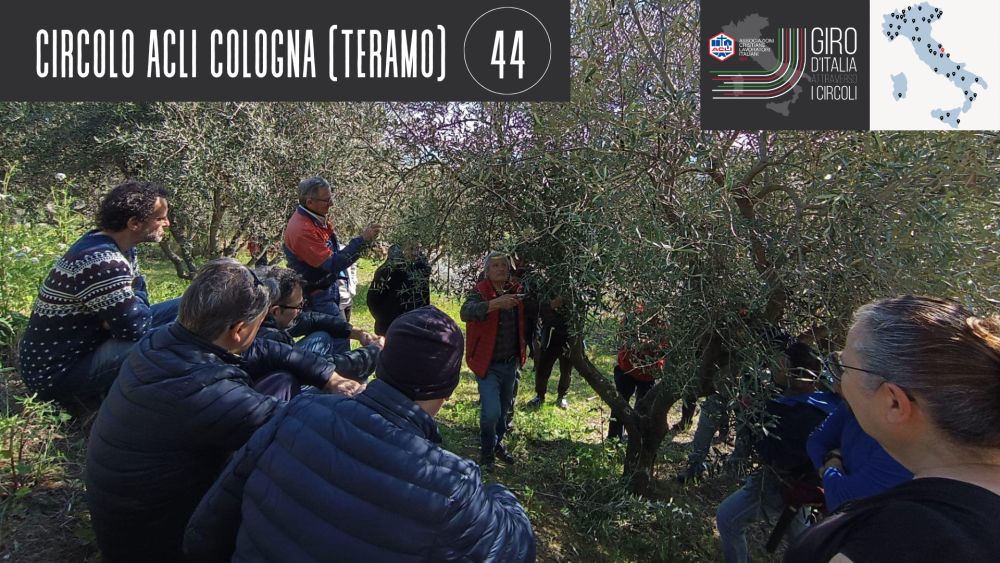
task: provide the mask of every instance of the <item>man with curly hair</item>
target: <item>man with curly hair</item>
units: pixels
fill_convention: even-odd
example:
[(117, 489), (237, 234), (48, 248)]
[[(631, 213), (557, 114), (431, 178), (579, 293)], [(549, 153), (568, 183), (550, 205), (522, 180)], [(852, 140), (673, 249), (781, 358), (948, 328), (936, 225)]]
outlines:
[(45, 279), (34, 304), (28, 326), (19, 346), (20, 374), (27, 387), (44, 399), (70, 404), (103, 395), (111, 385), (125, 356), (142, 335), (153, 328), (173, 321), (177, 313), (178, 299), (150, 306), (145, 280), (138, 267), (135, 248), (138, 243), (160, 241), (169, 225), (167, 191), (157, 184), (129, 180), (116, 187), (102, 199), (97, 218), (97, 228), (86, 233), (58, 260)]

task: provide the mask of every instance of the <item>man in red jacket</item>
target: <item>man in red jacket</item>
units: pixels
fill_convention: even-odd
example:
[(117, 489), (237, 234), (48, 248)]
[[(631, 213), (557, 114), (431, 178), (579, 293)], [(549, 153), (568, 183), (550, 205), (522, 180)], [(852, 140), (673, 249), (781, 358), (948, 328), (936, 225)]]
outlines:
[(507, 428), (507, 419), (513, 406), (516, 380), (526, 358), (525, 316), (522, 287), (510, 277), (511, 267), (509, 255), (492, 251), (485, 260), (485, 277), (469, 292), (460, 312), (461, 319), (467, 323), (466, 362), (477, 377), (481, 406), (480, 421), (481, 465), (487, 469), (493, 469), (497, 458), (511, 465), (515, 460), (501, 444)]

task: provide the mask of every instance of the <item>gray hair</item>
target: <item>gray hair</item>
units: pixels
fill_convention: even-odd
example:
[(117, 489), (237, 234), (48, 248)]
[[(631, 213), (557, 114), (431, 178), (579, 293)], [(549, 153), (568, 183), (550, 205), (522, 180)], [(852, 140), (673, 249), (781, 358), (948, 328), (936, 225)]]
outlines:
[(255, 319), (273, 303), (278, 294), (277, 283), (272, 279), (261, 279), (250, 269), (231, 258), (222, 258), (205, 263), (181, 298), (177, 320), (186, 329), (207, 340), (214, 340), (237, 322), (249, 322)]
[(316, 176), (301, 181), (298, 186), (299, 205), (306, 206), (306, 200), (311, 198), (315, 199), (321, 189), (326, 188), (330, 188), (329, 182), (320, 176)]
[(854, 326), (862, 331), (857, 347), (863, 368), (879, 375), (864, 377), (870, 389), (880, 384), (880, 378), (899, 385), (923, 403), (932, 421), (950, 439), (960, 445), (982, 448), (1000, 448), (1000, 319), (977, 317), (959, 303), (938, 298), (907, 295), (878, 301), (863, 306), (854, 313)]

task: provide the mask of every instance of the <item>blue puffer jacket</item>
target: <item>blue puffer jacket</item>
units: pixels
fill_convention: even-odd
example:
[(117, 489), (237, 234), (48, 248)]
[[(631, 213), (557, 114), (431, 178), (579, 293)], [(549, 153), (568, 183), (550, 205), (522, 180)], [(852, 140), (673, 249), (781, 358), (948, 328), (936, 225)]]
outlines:
[(99, 545), (107, 561), (145, 561), (174, 560), (180, 557), (184, 526), (200, 500), (222, 470), (231, 453), (244, 444), (256, 429), (269, 420), (281, 404), (277, 399), (254, 391), (250, 386), (251, 376), (260, 376), (281, 369), (322, 386), (334, 367), (332, 363), (312, 354), (306, 354), (273, 341), (242, 357), (233, 355), (174, 323), (146, 335), (132, 350), (103, 403), (90, 435), (86, 470), (87, 499)]
[(262, 429), (236, 455), (202, 501), (187, 527), (184, 546), (188, 556), (196, 560), (217, 561), (350, 561), (403, 563), (425, 561), (534, 561), (535, 542), (528, 516), (510, 491), (498, 484), (483, 486), (477, 464), (439, 448), (440, 437), (435, 421), (398, 390), (377, 379), (358, 397), (350, 399), (329, 395), (302, 395), (293, 400), (284, 411)]

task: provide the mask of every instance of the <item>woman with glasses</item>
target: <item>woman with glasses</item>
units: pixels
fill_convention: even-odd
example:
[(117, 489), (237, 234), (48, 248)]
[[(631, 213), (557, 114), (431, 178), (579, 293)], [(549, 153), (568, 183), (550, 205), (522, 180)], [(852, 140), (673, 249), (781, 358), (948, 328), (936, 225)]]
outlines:
[(914, 479), (876, 496), (848, 504), (804, 535), (787, 553), (785, 561), (990, 561), (1000, 559), (1000, 535), (996, 534), (996, 515), (1000, 514), (1000, 319), (977, 317), (958, 303), (936, 298), (907, 296), (873, 302), (857, 310), (844, 351), (831, 372), (865, 432), (875, 438), (893, 457), (914, 474)]

